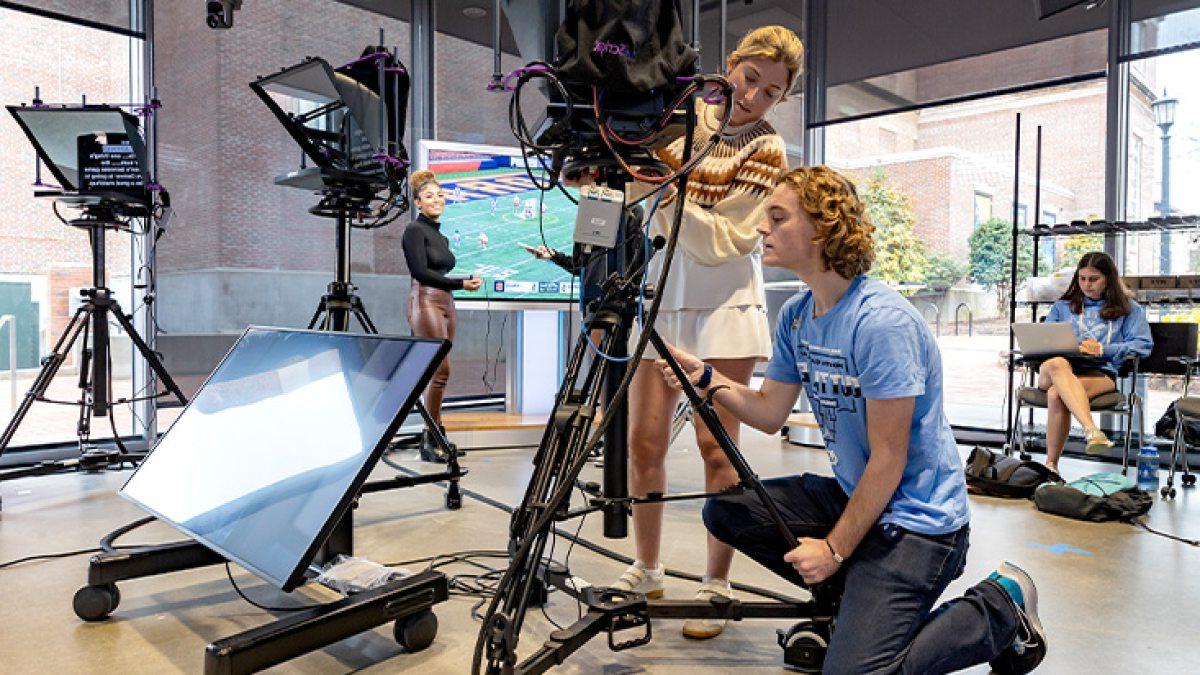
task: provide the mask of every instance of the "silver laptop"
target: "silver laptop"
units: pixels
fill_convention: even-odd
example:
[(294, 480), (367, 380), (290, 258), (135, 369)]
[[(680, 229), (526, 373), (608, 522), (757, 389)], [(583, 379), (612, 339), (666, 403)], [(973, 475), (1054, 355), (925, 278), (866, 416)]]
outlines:
[(1011, 325), (1019, 348), (1023, 356), (1029, 358), (1041, 358), (1055, 356), (1076, 356), (1080, 354), (1073, 330), (1070, 324), (1058, 322), (1047, 322), (1045, 323), (1015, 323)]

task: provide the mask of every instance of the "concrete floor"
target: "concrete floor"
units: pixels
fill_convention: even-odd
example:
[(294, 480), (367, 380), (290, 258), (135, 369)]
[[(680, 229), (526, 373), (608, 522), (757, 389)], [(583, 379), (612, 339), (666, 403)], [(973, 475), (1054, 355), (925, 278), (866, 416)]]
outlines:
[[(1050, 652), (1040, 672), (1191, 673), (1200, 619), (1200, 551), (1123, 524), (1088, 524), (1040, 514), (1027, 502), (973, 497), (972, 539), (967, 571), (947, 592), (956, 595), (1008, 558), (1024, 566), (1038, 581), (1042, 619), (1049, 633)], [(77, 620), (71, 609), (72, 594), (85, 582), (86, 556), (0, 568), (0, 673), (54, 672), (123, 673), (200, 672), (207, 643), (265, 622), (269, 615), (239, 600), (219, 566), (121, 583), (122, 605), (108, 622), (91, 624)], [(0, 561), (32, 554), (95, 546), (103, 533), (145, 514), (114, 494), (127, 473), (26, 479), (0, 484)], [(427, 486), (366, 496), (357, 512), (357, 552), (378, 561), (392, 561), (470, 548), (504, 548), (508, 517), (501, 511), (468, 498), (460, 512), (444, 511), (441, 489)], [(657, 621), (652, 644), (620, 653), (610, 652), (600, 638), (572, 657), (559, 672), (622, 673), (781, 672), (781, 653), (775, 642), (775, 629), (789, 622), (757, 620), (731, 624), (723, 636), (703, 644), (683, 639), (675, 621)], [(468, 671), (478, 623), (469, 616), (472, 599), (454, 598), (436, 608), (441, 627), (435, 644), (420, 654), (404, 654), (391, 639), (390, 627), (383, 627), (276, 668), (279, 672), (318, 673), (355, 671), (382, 672), (460, 673)], [(518, 502), (531, 469), (527, 449), (471, 453), (464, 486), (510, 504)], [(668, 507), (664, 556), (668, 565), (693, 572), (703, 571), (703, 534), (698, 502), (675, 502)], [(765, 476), (804, 471), (829, 472), (824, 452), (780, 444), (779, 439), (744, 430), (743, 446), (756, 471)], [(1200, 494), (1189, 489), (1174, 502), (1156, 503), (1149, 520), (1153, 526), (1193, 538), (1200, 536)], [(673, 491), (702, 489), (700, 461), (686, 432), (669, 454)], [(574, 573), (596, 583), (615, 580), (623, 566), (578, 548), (570, 554)], [(734, 578), (790, 593), (795, 590), (742, 557), (734, 563)], [(539, 646), (552, 627), (540, 613), (530, 613), (520, 645), (524, 654)], [(251, 596), (266, 603), (286, 602), (271, 587), (235, 567), (235, 576)], [(156, 524), (130, 535), (123, 543), (166, 541), (179, 537), (170, 527)], [(602, 540), (599, 519), (591, 516), (583, 525), (583, 535), (626, 553), (632, 552), (631, 540)], [(555, 594), (546, 611), (560, 623), (575, 618), (575, 602)], [(1069, 460), (1063, 466), (1069, 478), (1104, 469), (1103, 465)], [(667, 597), (690, 598), (694, 585), (670, 579)], [(330, 596), (305, 591), (302, 602)], [(588, 476), (598, 479), (600, 470), (588, 467)], [(562, 559), (567, 549), (561, 543), (555, 557)]]

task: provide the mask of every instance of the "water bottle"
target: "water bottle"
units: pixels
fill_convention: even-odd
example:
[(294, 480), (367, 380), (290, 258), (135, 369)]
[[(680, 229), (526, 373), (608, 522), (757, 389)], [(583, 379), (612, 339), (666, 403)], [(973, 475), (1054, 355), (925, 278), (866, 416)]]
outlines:
[(1141, 448), (1138, 455), (1137, 470), (1137, 482), (1138, 488), (1152, 493), (1159, 489), (1159, 452), (1155, 447), (1147, 445)]

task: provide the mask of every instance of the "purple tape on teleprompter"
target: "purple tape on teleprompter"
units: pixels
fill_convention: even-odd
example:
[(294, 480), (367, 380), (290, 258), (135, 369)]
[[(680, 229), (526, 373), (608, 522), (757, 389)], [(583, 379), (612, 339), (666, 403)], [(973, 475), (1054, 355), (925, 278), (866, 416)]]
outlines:
[(383, 153), (377, 153), (371, 156), (373, 159), (396, 165), (407, 168), (411, 163), (407, 160), (402, 159)]
[(511, 84), (512, 80), (518, 79), (529, 72), (552, 72), (552, 69), (544, 65), (538, 64), (539, 65), (527, 66), (515, 70), (506, 75), (498, 85), (494, 80), (488, 84), (486, 89), (489, 91), (503, 91), (510, 92), (515, 90), (515, 86)]
[(354, 60), (337, 68), (336, 70), (343, 70), (359, 63), (367, 61), (376, 60), (380, 58), (384, 58), (390, 56), (390, 53), (386, 51), (377, 51)]

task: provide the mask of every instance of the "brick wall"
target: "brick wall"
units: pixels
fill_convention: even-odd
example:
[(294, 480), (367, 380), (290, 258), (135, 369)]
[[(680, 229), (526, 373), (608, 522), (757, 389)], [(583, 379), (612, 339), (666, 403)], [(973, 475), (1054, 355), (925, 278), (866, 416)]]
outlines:
[[(128, 73), (129, 39), (19, 12), (0, 9), (0, 67), (5, 74), (0, 79), (0, 101), (7, 105), (33, 101), (35, 85), (41, 88), (41, 99), (47, 103), (77, 103), (85, 94), (89, 102), (126, 103), (130, 98)], [(51, 304), (50, 324), (41, 326), (42, 352), (48, 349), (45, 339), (55, 339), (66, 322), (65, 283), (81, 286), (90, 285), (91, 254), (86, 232), (64, 225), (53, 215), (51, 201), (33, 198), (34, 150), (16, 122), (5, 110), (0, 117), (0, 179), (0, 273), (47, 276), (51, 297), (34, 299)], [(106, 258), (110, 277), (128, 276), (130, 260), (128, 235), (118, 233), (107, 236)], [(43, 168), (42, 182), (55, 183), (53, 176)], [(60, 207), (65, 217), (73, 217), (78, 212)]]

